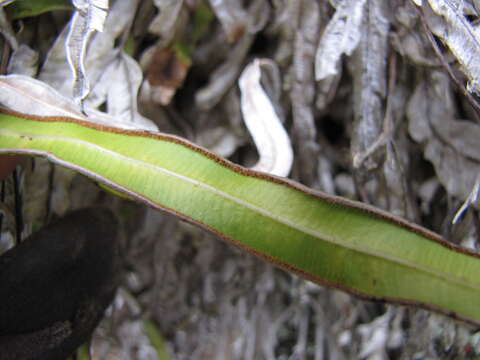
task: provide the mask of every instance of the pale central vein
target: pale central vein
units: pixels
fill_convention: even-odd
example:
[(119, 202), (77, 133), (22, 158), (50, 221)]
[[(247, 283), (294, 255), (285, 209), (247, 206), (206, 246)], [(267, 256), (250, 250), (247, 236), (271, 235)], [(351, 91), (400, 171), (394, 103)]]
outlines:
[[(216, 188), (208, 184), (159, 166), (124, 155), (87, 141), (75, 138), (65, 136), (61, 136), (30, 134), (4, 129), (0, 129), (0, 134), (28, 137), (32, 139), (44, 139), (58, 142), (62, 141), (79, 144), (96, 151), (132, 164), (148, 168), (165, 174), (200, 187), (207, 190), (213, 194), (226, 199), (280, 223), (316, 238), (362, 253), (390, 261), (404, 266), (422, 271), (435, 277), (478, 290), (480, 290), (480, 286), (442, 272), (434, 270), (426, 266), (403, 259), (390, 254), (383, 253), (372, 249), (365, 248), (349, 242), (300, 225), (280, 215), (272, 213), (251, 203)], [(0, 149), (1, 152), (14, 152), (20, 149)]]

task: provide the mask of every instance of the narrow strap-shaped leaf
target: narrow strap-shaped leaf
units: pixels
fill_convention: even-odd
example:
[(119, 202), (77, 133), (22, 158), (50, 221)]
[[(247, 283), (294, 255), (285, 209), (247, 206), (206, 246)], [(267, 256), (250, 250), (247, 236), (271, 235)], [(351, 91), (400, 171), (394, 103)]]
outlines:
[(202, 227), (268, 261), (320, 284), (336, 287), (366, 298), (413, 305), (441, 312), (480, 325), (480, 260), (478, 254), (452, 245), (434, 233), (370, 206), (317, 192), (292, 181), (245, 169), (216, 156), (205, 150), (180, 138), (163, 134), (115, 129), (84, 122), (75, 119), (38, 117), (2, 110), (0, 117), (0, 154), (26, 154), (42, 156), (56, 163), (78, 171), (103, 184), (153, 207), (167, 211)]

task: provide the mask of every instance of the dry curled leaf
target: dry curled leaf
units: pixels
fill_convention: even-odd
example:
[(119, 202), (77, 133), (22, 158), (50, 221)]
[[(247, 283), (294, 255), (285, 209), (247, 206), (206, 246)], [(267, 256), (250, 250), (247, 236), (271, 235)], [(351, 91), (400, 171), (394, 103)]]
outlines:
[(136, 129), (141, 128), (149, 130), (156, 130), (150, 122), (143, 124), (133, 124), (130, 119), (122, 121), (121, 117), (114, 117), (96, 110), (86, 107), (82, 113), (74, 101), (64, 96), (48, 85), (38, 80), (22, 75), (9, 75), (7, 76), (0, 76), (0, 104), (6, 107), (18, 109), (23, 112), (29, 114), (43, 116), (65, 116), (106, 125), (128, 129)]
[(480, 92), (480, 35), (477, 30), (464, 15), (464, 1), (440, 0), (429, 0), (423, 4), (427, 22), (432, 32), (440, 38), (448, 47), (460, 63), (469, 81), (468, 88), (472, 91)]
[(294, 34), (293, 43), (293, 57), (291, 67), (293, 82), (290, 96), (292, 105), (293, 125), (293, 139), (299, 154), (297, 164), (302, 182), (312, 185), (317, 174), (317, 162), (319, 146), (316, 141), (317, 133), (314, 116), (313, 107), (315, 90), (314, 67), (314, 59), (320, 22), (320, 10), (318, 2), (314, 0), (304, 0), (295, 2), (295, 8), (292, 15), (296, 15), (289, 20)]
[[(351, 150), (354, 167), (360, 167), (362, 164), (358, 159), (362, 158), (362, 154), (368, 150), (378, 138), (380, 134), (384, 115), (383, 102), (386, 95), (386, 71), (388, 44), (388, 32), (390, 25), (385, 13), (387, 5), (381, 0), (371, 0), (366, 3), (365, 16), (363, 20), (361, 40), (353, 59), (355, 65), (354, 78), (354, 101), (355, 117), (351, 142)], [(373, 168), (378, 165), (375, 160), (369, 159), (371, 161), (363, 163), (368, 168)]]
[(169, 41), (173, 38), (175, 26), (177, 20), (181, 9), (183, 5), (183, 0), (154, 0), (154, 4), (158, 9), (159, 13), (153, 20), (149, 26), (149, 31), (161, 37), (165, 41)]
[[(85, 69), (88, 76), (91, 90), (88, 97), (83, 103), (87, 113), (93, 109), (105, 104), (108, 113), (117, 117), (123, 125), (132, 128), (141, 128), (155, 131), (157, 127), (149, 120), (140, 115), (137, 109), (137, 97), (138, 89), (142, 80), (142, 73), (137, 63), (122, 50), (123, 41), (116, 45), (116, 40), (121, 37), (133, 19), (139, 0), (113, 2), (102, 33), (95, 33), (91, 39), (88, 46), (89, 51), (84, 54)], [(67, 52), (64, 43), (70, 31), (68, 25), (58, 37), (48, 54), (47, 59), (39, 75), (40, 79), (53, 87), (60, 93), (68, 97), (72, 93), (70, 83), (64, 80), (70, 76), (70, 69), (65, 57)], [(131, 122), (130, 126), (126, 122)]]
[(480, 134), (480, 126), (470, 121), (456, 119), (451, 91), (447, 75), (435, 71), (430, 78), (420, 82), (417, 87), (408, 104), (407, 113), (409, 120), (409, 133), (416, 141), (425, 144), (424, 155), (434, 166), (439, 179), (449, 195), (464, 200), (468, 197), (480, 171), (480, 150), (477, 145)]
[[(93, 93), (90, 94), (86, 101), (93, 107), (99, 106), (104, 100), (97, 100), (94, 89), (98, 80), (112, 61), (117, 57), (119, 49), (116, 46), (116, 41), (128, 28), (134, 16), (139, 0), (131, 0), (127, 1), (118, 1), (114, 2), (109, 10), (109, 15), (106, 20), (103, 32), (98, 32), (94, 33), (88, 46), (88, 50), (85, 55), (85, 67)], [(72, 88), (70, 82), (66, 81), (70, 76), (71, 72), (69, 64), (65, 60), (67, 54), (65, 42), (70, 30), (70, 26), (68, 23), (62, 32), (61, 32), (48, 52), (46, 60), (39, 75), (39, 79), (47, 83), (66, 96), (73, 96)]]
[(209, 0), (211, 7), (222, 24), (226, 32), (227, 38), (230, 42), (235, 42), (241, 38), (248, 27), (247, 23), (249, 20), (248, 14), (239, 1), (235, 0)]
[[(248, 26), (245, 32), (232, 47), (225, 61), (215, 69), (210, 76), (209, 83), (198, 91), (195, 96), (196, 105), (203, 110), (209, 110), (213, 108), (233, 85), (237, 79), (241, 70), (242, 65), (252, 44), (256, 34), (264, 28), (268, 19), (270, 12), (270, 8), (268, 4), (262, 0), (255, 0), (249, 6), (247, 12), (250, 18), (247, 24)], [(221, 5), (224, 0), (215, 0), (215, 2)]]
[(67, 59), (73, 75), (73, 92), (74, 98), (77, 103), (82, 103), (87, 96), (90, 90), (90, 86), (85, 69), (84, 60), (89, 40), (94, 31), (103, 31), (105, 20), (107, 15), (108, 5), (108, 0), (73, 0), (73, 4), (76, 9), (70, 24), (70, 29), (66, 39), (66, 50)]
[(156, 131), (158, 127), (150, 120), (145, 118), (138, 112), (137, 99), (139, 88), (143, 78), (141, 70), (137, 62), (123, 51), (120, 51), (117, 57), (110, 63), (97, 83), (97, 87), (93, 89), (95, 93), (98, 87), (104, 88), (103, 89), (107, 107), (107, 113), (119, 121), (129, 122), (132, 126), (149, 130)]
[(270, 100), (260, 84), (261, 72), (261, 62), (263, 61), (258, 59), (246, 67), (239, 79), (239, 84), (241, 91), (241, 103), (244, 120), (246, 125), (254, 141), (260, 157), (253, 169), (262, 171), (281, 176), (287, 176), (290, 172), (293, 160), (293, 152), (288, 135), (283, 127), (279, 118)]
[(322, 34), (316, 53), (315, 68), (315, 77), (317, 81), (338, 73), (338, 63), (342, 54), (351, 55), (357, 46), (359, 42), (361, 35), (360, 27), (362, 23), (364, 5), (367, 0), (345, 0), (339, 4), (335, 13)]
[(21, 44), (14, 52), (8, 66), (8, 73), (27, 75), (32, 77), (36, 75), (38, 70), (38, 66), (39, 54), (25, 44)]

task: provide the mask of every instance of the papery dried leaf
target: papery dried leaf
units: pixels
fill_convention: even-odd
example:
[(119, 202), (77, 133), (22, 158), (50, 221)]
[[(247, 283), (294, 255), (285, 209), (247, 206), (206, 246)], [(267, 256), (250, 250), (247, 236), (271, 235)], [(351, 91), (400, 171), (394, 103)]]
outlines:
[(242, 64), (254, 39), (253, 35), (245, 34), (234, 46), (227, 60), (213, 72), (210, 76), (210, 81), (208, 85), (198, 91), (195, 96), (195, 104), (201, 109), (208, 110), (215, 106), (225, 94), (228, 89), (234, 84), (238, 76)]
[(441, 0), (428, 0), (429, 5), (424, 4), (426, 19), (431, 30), (436, 35), (445, 43), (460, 63), (469, 80), (468, 86), (469, 90), (473, 91), (480, 92), (480, 35), (464, 15), (463, 10), (463, 1)]
[(438, 176), (441, 182), (447, 190), (449, 194), (463, 200), (467, 199), (473, 187), (480, 172), (480, 149), (478, 146), (478, 141), (480, 134), (480, 125), (468, 121), (462, 120), (449, 119), (449, 121), (440, 121), (434, 118), (431, 124), (435, 136), (430, 139), (425, 150), (425, 157), (433, 163)]
[(248, 14), (242, 6), (242, 2), (235, 0), (209, 0), (211, 6), (215, 14), (222, 24), (226, 32), (227, 38), (230, 42), (235, 42), (241, 38), (245, 32), (248, 26), (247, 23), (249, 21)]
[(437, 120), (432, 124), (434, 125), (435, 133), (442, 141), (447, 143), (457, 151), (461, 155), (480, 162), (480, 149), (479, 145), (480, 133), (480, 126), (477, 124), (470, 121), (460, 120), (451, 120), (447, 122), (442, 122)]
[(477, 11), (477, 13), (480, 8), (480, 1), (478, 0), (473, 0), (472, 3), (473, 1), (473, 6)]
[(296, 3), (297, 9), (294, 13), (299, 17), (291, 20), (294, 27), (294, 47), (292, 69), (293, 79), (292, 90), (290, 94), (292, 104), (293, 118), (293, 130), (294, 140), (299, 153), (298, 160), (298, 166), (302, 182), (312, 185), (315, 177), (317, 176), (317, 161), (319, 146), (316, 141), (317, 132), (315, 124), (313, 110), (315, 89), (314, 70), (314, 57), (318, 36), (320, 21), (320, 14), (318, 2), (314, 0), (301, 0)]
[(107, 13), (109, 6), (109, 0), (72, 0), (72, 2), (75, 7), (77, 12), (83, 13), (87, 17), (87, 21), (85, 31), (87, 32), (95, 30), (101, 32), (103, 31), (104, 26)]
[(88, 40), (92, 32), (87, 30), (87, 23), (86, 16), (82, 16), (77, 11), (73, 16), (70, 26), (71, 26), (67, 39), (67, 60), (70, 65), (73, 76), (73, 95), (76, 102), (80, 104), (88, 95), (90, 88), (88, 80), (86, 76), (84, 65), (84, 57)]
[[(52, 174), (52, 169), (53, 165), (44, 159), (34, 159), (34, 166), (25, 166), (25, 176), (24, 193), (25, 195), (23, 199), (25, 223), (29, 225), (31, 230), (34, 231), (42, 227), (49, 216), (49, 212), (53, 210), (49, 205), (52, 194), (49, 190), (49, 178)], [(58, 187), (57, 186), (51, 191), (57, 191)], [(70, 203), (67, 199), (64, 203)], [(61, 186), (62, 182), (58, 185)]]
[[(7, 224), (2, 223), (2, 225), (4, 225), (3, 229), (4, 229), (0, 234), (0, 255), (4, 253), (6, 251), (11, 248), (15, 245), (15, 240), (11, 232), (10, 232), (8, 228), (12, 226), (7, 227)], [(0, 211), (1, 215), (6, 217), (7, 216)]]
[(420, 82), (417, 86), (407, 105), (407, 116), (409, 119), (409, 132), (413, 139), (418, 142), (423, 142), (427, 140), (432, 136), (431, 123), (436, 121), (441, 122), (450, 122), (454, 117), (454, 110), (453, 101), (448, 79), (446, 75), (438, 72), (434, 72), (429, 80)]
[[(102, 33), (96, 33), (89, 45), (89, 51), (85, 60), (89, 78), (92, 84), (92, 92), (86, 100), (86, 103), (93, 107), (98, 107), (106, 100), (105, 93), (96, 94), (96, 89), (102, 89), (103, 85), (97, 86), (100, 79), (111, 65), (116, 63), (121, 55), (123, 42), (120, 42), (120, 46), (116, 47), (116, 40), (123, 36), (133, 20), (138, 4), (140, 0), (130, 0), (128, 1), (116, 1), (111, 8)], [(110, 84), (102, 84), (108, 87)]]
[(38, 80), (26, 76), (13, 74), (14, 75), (2, 76), (0, 78), (1, 97), (0, 102), (5, 106), (11, 108), (19, 108), (26, 113), (44, 116), (71, 116), (77, 118), (84, 118), (78, 106), (71, 100), (63, 96), (53, 88)]
[(66, 39), (66, 50), (67, 59), (73, 74), (73, 95), (76, 102), (80, 104), (88, 95), (90, 91), (90, 85), (86, 73), (84, 63), (85, 54), (89, 40), (94, 31), (103, 31), (105, 20), (107, 15), (108, 5), (108, 0), (72, 0), (76, 10), (70, 24), (70, 29)]
[[(427, 120), (430, 115), (430, 110), (436, 107), (428, 104), (423, 96), (425, 89), (426, 84), (420, 84), (422, 85), (417, 87), (409, 102), (407, 110), (407, 114), (410, 120), (409, 123), (409, 131), (410, 135), (414, 140), (418, 142), (422, 142), (426, 140), (431, 135), (431, 131), (428, 120)], [(442, 116), (443, 119), (443, 113)]]
[(262, 30), (266, 24), (270, 11), (268, 4), (262, 0), (256, 0), (248, 7), (248, 14), (251, 19), (248, 23), (248, 27), (245, 33), (235, 44), (233, 48), (229, 53), (228, 57), (224, 63), (216, 68), (210, 76), (209, 84), (201, 89), (196, 93), (195, 100), (197, 106), (204, 110), (212, 109), (219, 101), (233, 85), (238, 77), (242, 65), (253, 41), (256, 33)]
[(53, 87), (63, 95), (69, 97), (73, 97), (73, 93), (71, 83), (65, 80), (70, 78), (71, 71), (67, 61), (66, 60), (66, 52), (65, 41), (69, 31), (69, 26), (67, 25), (59, 35), (50, 49), (45, 62), (39, 74), (39, 79)]
[(401, 55), (406, 57), (415, 64), (426, 66), (439, 66), (440, 62), (439, 61), (432, 51), (430, 44), (416, 32), (410, 32), (402, 35), (401, 37), (395, 34), (392, 44), (395, 48)]
[[(117, 62), (121, 49), (115, 48), (115, 41), (125, 30), (131, 22), (135, 13), (139, 0), (131, 0), (129, 1), (116, 1), (111, 8), (102, 33), (95, 33), (91, 41), (88, 46), (89, 50), (86, 54), (85, 63), (85, 67), (91, 84), (92, 90), (85, 102), (85, 106), (94, 108), (103, 104), (106, 100), (107, 92), (106, 90), (111, 84), (106, 83), (102, 84), (98, 84), (99, 80), (105, 73), (109, 67)], [(48, 54), (47, 59), (39, 75), (39, 79), (50, 85), (63, 95), (68, 97), (73, 96), (71, 87), (69, 82), (64, 80), (69, 78), (70, 74), (70, 69), (68, 64), (65, 60), (66, 54), (66, 49), (64, 43), (69, 31), (68, 25), (58, 37)]]
[(359, 356), (360, 358), (377, 359), (387, 359), (387, 347), (390, 333), (389, 325), (394, 311), (392, 308), (388, 307), (384, 315), (375, 318), (375, 320), (368, 324), (363, 324), (359, 326), (358, 330), (363, 339), (362, 347)]
[[(383, 0), (367, 0), (362, 29), (362, 39), (354, 57), (354, 110), (355, 118), (351, 143), (351, 149), (353, 161), (355, 167), (361, 166), (360, 160), (362, 156), (373, 144), (378, 138), (381, 132), (384, 114), (383, 109), (383, 101), (386, 94), (386, 68), (389, 22), (385, 15), (385, 4)], [(373, 159), (367, 164), (367, 168), (372, 168), (377, 165)]]
[(408, 166), (409, 159), (402, 159), (403, 151), (406, 149), (408, 142), (404, 141), (396, 141), (394, 144), (390, 143), (386, 143), (386, 153), (385, 160), (383, 164), (383, 177), (385, 182), (387, 205), (389, 211), (394, 214), (406, 218), (413, 218), (416, 213), (416, 209), (413, 208), (410, 194), (408, 193), (407, 178), (405, 170)]
[[(23, 112), (28, 114), (44, 116), (67, 116), (86, 121), (91, 121), (100, 124), (128, 129), (146, 128), (139, 124), (135, 125), (130, 121), (118, 121), (122, 119), (112, 117), (104, 113), (85, 107), (86, 116), (81, 112), (76, 103), (72, 100), (63, 96), (53, 88), (38, 80), (22, 75), (10, 75), (6, 76), (0, 76), (0, 104), (6, 107), (18, 109)], [(152, 130), (151, 126), (145, 129)]]
[(32, 77), (36, 75), (38, 70), (38, 66), (39, 54), (25, 44), (21, 44), (13, 53), (8, 66), (8, 73), (15, 74), (19, 74), (28, 76)]
[[(104, 92), (106, 99), (107, 113), (114, 118), (137, 127), (154, 131), (159, 130), (152, 121), (141, 116), (138, 111), (137, 100), (138, 91), (143, 77), (142, 72), (137, 62), (132, 58), (122, 51), (112, 63), (106, 68), (104, 73), (97, 84), (104, 89), (98, 89), (99, 94)], [(96, 88), (92, 91), (97, 92)]]
[[(198, 123), (194, 138), (194, 142), (207, 148), (217, 154), (227, 158), (231, 156), (240, 146), (245, 145), (248, 136), (245, 127), (241, 110), (240, 98), (236, 86), (228, 91), (225, 97), (219, 105), (218, 111), (203, 113), (195, 117)], [(255, 153), (255, 158), (250, 161), (247, 157), (244, 161), (245, 164), (251, 164), (258, 160)]]
[(295, 32), (294, 30), (296, 26), (295, 24), (298, 17), (298, 13), (299, 9), (298, 5), (298, 1), (273, 1), (273, 17), (272, 32), (279, 37), (278, 38), (279, 45), (273, 56), (273, 60), (280, 65), (286, 64), (291, 58), (293, 49), (291, 45)]
[(9, 44), (14, 50), (18, 48), (18, 43), (14, 32), (9, 21), (8, 20), (6, 16), (3, 8), (0, 8), (0, 32), (5, 38), (9, 43)]
[(343, 73), (340, 68), (337, 74), (329, 76), (329, 77), (318, 82), (316, 87), (315, 102), (316, 109), (321, 111), (326, 110), (328, 106), (335, 98), (336, 92), (343, 74)]
[(239, 84), (241, 91), (241, 104), (245, 123), (255, 143), (260, 157), (253, 169), (262, 171), (281, 176), (287, 176), (290, 172), (293, 160), (293, 153), (289, 138), (270, 100), (260, 84), (261, 72), (261, 60), (258, 59), (246, 67), (239, 80)]
[(470, 192), (480, 171), (480, 150), (478, 146), (478, 138), (480, 134), (480, 126), (474, 123), (455, 119), (454, 105), (448, 76), (437, 71), (419, 84), (408, 105), (407, 114), (409, 118), (409, 133), (417, 141), (425, 144), (424, 155), (433, 165), (440, 181), (450, 195), (465, 200)]
[(411, 95), (411, 89), (404, 84), (398, 81), (397, 66), (396, 56), (389, 64), (389, 88), (381, 138), (385, 140), (385, 160), (383, 164), (383, 176), (385, 187), (385, 194), (389, 211), (401, 217), (414, 220), (418, 218), (418, 211), (417, 204), (412, 195), (413, 194), (409, 185), (409, 174), (408, 170), (413, 162), (409, 153), (410, 142), (405, 127), (396, 125), (405, 123), (405, 118), (408, 101)]
[(149, 31), (159, 36), (163, 39), (167, 41), (173, 38), (174, 34), (174, 27), (179, 15), (179, 13), (183, 5), (183, 0), (154, 0), (154, 5), (158, 8), (159, 12), (152, 22), (149, 27)]
[(395, 11), (395, 22), (398, 29), (391, 32), (392, 45), (399, 54), (403, 57), (405, 57), (415, 64), (426, 66), (441, 66), (441, 62), (436, 55), (428, 38), (423, 31), (419, 31), (421, 25), (420, 21), (419, 14), (414, 5), (408, 2), (403, 6), (397, 7)]
[(450, 144), (447, 146), (437, 138), (433, 137), (427, 144), (424, 151), (424, 157), (434, 165), (437, 176), (449, 195), (461, 199), (462, 201), (466, 199), (474, 186), (476, 178), (480, 172), (480, 166), (479, 162), (466, 157), (460, 153)]
[(316, 53), (315, 62), (315, 77), (317, 81), (338, 73), (338, 63), (342, 54), (350, 55), (358, 45), (361, 35), (360, 27), (362, 23), (363, 11), (366, 0), (347, 0), (341, 2), (334, 15), (325, 29), (320, 40)]

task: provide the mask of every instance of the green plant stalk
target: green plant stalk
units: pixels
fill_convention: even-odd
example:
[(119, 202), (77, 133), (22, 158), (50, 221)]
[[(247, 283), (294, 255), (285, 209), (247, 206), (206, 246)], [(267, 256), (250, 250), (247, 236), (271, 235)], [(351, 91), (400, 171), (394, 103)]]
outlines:
[(227, 161), (183, 139), (169, 135), (139, 131), (129, 131), (97, 125), (69, 118), (38, 117), (1, 109), (0, 120), (0, 154), (21, 154), (45, 157), (55, 163), (75, 170), (120, 193), (155, 208), (163, 210), (195, 224), (244, 249), (274, 264), (322, 285), (332, 286), (364, 298), (427, 308), (480, 326), (480, 263), (479, 254), (454, 245), (428, 230), (367, 205), (315, 191), (293, 181), (249, 170)]

